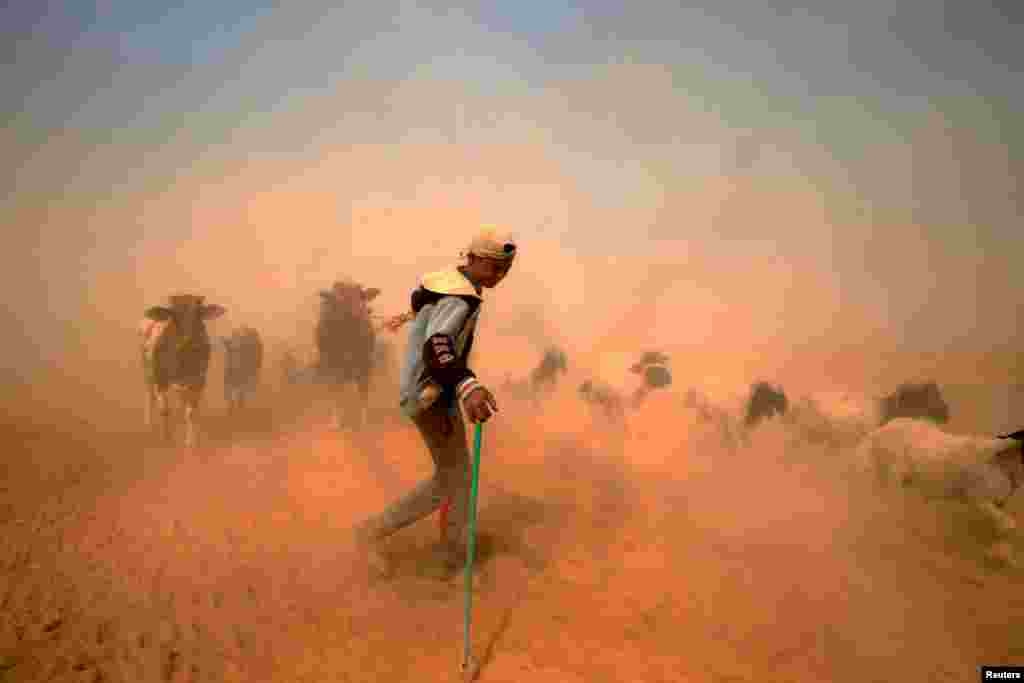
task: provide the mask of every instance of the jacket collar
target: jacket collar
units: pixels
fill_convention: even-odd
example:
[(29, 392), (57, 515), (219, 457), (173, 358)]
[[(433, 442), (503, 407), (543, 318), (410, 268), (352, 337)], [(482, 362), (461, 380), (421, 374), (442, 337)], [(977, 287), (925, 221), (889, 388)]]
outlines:
[(482, 293), (477, 291), (472, 282), (460, 271), (456, 267), (426, 274), (421, 280), (421, 285), (424, 289), (438, 294), (462, 296), (470, 296), (482, 301)]

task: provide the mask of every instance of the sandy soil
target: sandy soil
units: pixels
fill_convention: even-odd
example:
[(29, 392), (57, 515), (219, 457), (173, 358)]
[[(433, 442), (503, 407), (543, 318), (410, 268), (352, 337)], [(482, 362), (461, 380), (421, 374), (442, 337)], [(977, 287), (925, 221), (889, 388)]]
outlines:
[[(485, 431), (480, 516), (481, 543), (473, 629), (481, 681), (696, 681), (973, 681), (980, 663), (1024, 663), (1024, 642), (1015, 631), (1024, 612), (1021, 573), (985, 566), (964, 515), (905, 496), (887, 498), (840, 474), (835, 455), (795, 445), (770, 427), (757, 434), (749, 450), (724, 450), (716, 433), (685, 413), (677, 396), (663, 396), (634, 417), (626, 443), (594, 429), (579, 405), (561, 396), (535, 416), (526, 405), (509, 404)], [(213, 410), (207, 421), (210, 438), (197, 453), (151, 444), (134, 424), (118, 429), (99, 418), (79, 421), (58, 411), (23, 407), (0, 427), (5, 456), (0, 477), (0, 681), (457, 681), (462, 639), (462, 585), (419, 576), (438, 527), (427, 520), (388, 541), (397, 576), (372, 582), (350, 546), (346, 530), (430, 471), (414, 431), (378, 409), (372, 430), (358, 436), (330, 431), (320, 410), (306, 411), (299, 399), (265, 399), (244, 420), (231, 424)]]

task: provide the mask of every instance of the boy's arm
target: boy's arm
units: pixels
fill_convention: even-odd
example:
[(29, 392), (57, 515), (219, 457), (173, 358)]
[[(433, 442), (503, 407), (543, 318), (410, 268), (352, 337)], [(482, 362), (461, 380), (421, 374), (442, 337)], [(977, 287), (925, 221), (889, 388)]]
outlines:
[(445, 389), (454, 391), (461, 397), (478, 385), (474, 373), (467, 367), (464, 359), (458, 359), (456, 351), (456, 339), (464, 326), (470, 313), (470, 305), (465, 301), (455, 296), (448, 296), (439, 300), (434, 306), (426, 331), (426, 339), (422, 352), (427, 371), (433, 380)]

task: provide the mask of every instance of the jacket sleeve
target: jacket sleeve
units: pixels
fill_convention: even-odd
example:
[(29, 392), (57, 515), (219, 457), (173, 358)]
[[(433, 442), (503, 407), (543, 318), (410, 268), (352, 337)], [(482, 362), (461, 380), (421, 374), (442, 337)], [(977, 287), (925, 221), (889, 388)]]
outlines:
[(431, 378), (445, 389), (453, 391), (468, 379), (476, 376), (466, 365), (465, 360), (459, 358), (456, 349), (456, 340), (465, 325), (470, 314), (470, 305), (458, 297), (448, 296), (439, 300), (435, 305), (426, 328), (426, 339), (422, 351), (425, 367)]

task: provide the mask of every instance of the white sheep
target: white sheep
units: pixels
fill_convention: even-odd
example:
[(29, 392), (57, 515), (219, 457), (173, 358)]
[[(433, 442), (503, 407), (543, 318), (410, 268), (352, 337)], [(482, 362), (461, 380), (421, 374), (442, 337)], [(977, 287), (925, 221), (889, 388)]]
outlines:
[(721, 396), (713, 399), (706, 394), (690, 387), (684, 395), (684, 406), (693, 412), (700, 423), (708, 424), (718, 432), (722, 445), (730, 450), (734, 450), (740, 446), (746, 444), (746, 437), (741, 420), (743, 398), (736, 396)]
[(716, 397), (712, 398), (703, 392), (690, 388), (685, 395), (684, 404), (689, 410), (693, 411), (700, 422), (712, 425), (719, 432), (723, 445), (732, 450), (753, 445), (751, 438), (754, 431), (767, 422), (777, 421), (781, 424), (788, 424), (786, 417), (790, 408), (787, 397), (780, 386), (764, 381), (759, 381), (751, 384), (745, 395), (737, 392), (716, 392)]
[(881, 483), (898, 482), (902, 485), (915, 487), (942, 497), (960, 500), (974, 506), (992, 521), (1000, 537), (1000, 546), (1017, 527), (1016, 521), (1004, 509), (1007, 502), (1024, 482), (1024, 432), (995, 437), (951, 434), (929, 421), (904, 418), (897, 418), (870, 433), (857, 447), (855, 462), (876, 476)]
[(904, 383), (884, 397), (872, 397), (849, 392), (818, 393), (803, 397), (792, 403), (784, 418), (803, 440), (813, 443), (824, 443), (836, 448), (853, 447), (874, 430), (895, 419), (910, 418), (927, 420), (937, 424), (945, 424), (949, 418), (949, 409), (934, 381), (920, 384)]
[(879, 402), (869, 397), (852, 393), (820, 392), (801, 397), (792, 403), (784, 418), (785, 422), (794, 429), (800, 439), (812, 443), (821, 443), (838, 448), (853, 446), (883, 422)]

